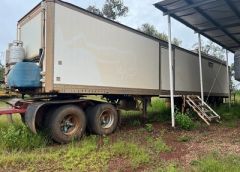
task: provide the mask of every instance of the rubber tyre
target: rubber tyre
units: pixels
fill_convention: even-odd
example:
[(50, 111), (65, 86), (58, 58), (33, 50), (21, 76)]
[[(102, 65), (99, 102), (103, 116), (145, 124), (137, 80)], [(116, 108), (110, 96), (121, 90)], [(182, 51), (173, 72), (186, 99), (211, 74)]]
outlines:
[[(112, 133), (116, 130), (117, 126), (118, 126), (119, 116), (117, 112), (115, 107), (113, 105), (109, 104), (99, 104), (93, 107), (88, 108), (86, 112), (87, 116), (88, 124), (88, 128), (92, 133), (100, 135), (108, 135)], [(102, 127), (101, 124), (100, 117), (103, 112), (106, 112), (107, 110), (109, 114), (110, 112), (113, 117), (113, 121), (111, 125), (107, 128)]]
[[(74, 139), (79, 139), (84, 135), (86, 128), (86, 119), (85, 114), (78, 106), (72, 105), (65, 105), (63, 106), (62, 106), (53, 111), (53, 112), (49, 117), (47, 124), (48, 131), (51, 138), (52, 139), (56, 142), (61, 144), (65, 144), (68, 143)], [(73, 130), (76, 130), (72, 133), (67, 135), (62, 131), (61, 130), (61, 122), (69, 115), (73, 116), (77, 121), (80, 124)]]

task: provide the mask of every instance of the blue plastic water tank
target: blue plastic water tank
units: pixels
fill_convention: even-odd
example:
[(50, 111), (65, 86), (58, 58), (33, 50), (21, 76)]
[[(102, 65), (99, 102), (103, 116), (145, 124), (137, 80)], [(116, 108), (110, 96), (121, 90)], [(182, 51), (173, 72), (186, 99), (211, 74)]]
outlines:
[(14, 88), (32, 88), (41, 87), (41, 83), (40, 81), (41, 77), (40, 72), (41, 71), (39, 67), (35, 63), (29, 62), (20, 62), (13, 66), (13, 67), (10, 71), (7, 77), (7, 82), (9, 87)]

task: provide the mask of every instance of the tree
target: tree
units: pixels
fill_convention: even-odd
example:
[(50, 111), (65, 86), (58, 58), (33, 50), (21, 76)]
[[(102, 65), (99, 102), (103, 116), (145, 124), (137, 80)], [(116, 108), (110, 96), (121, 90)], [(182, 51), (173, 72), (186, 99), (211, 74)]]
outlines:
[(1, 52), (0, 61), (0, 82), (1, 84), (4, 80), (5, 69), (3, 63), (2, 65), (2, 61), (4, 58), (4, 54), (5, 53)]
[(3, 83), (4, 81), (4, 77), (5, 69), (3, 65), (0, 65), (0, 83)]
[[(212, 56), (217, 58), (221, 60), (225, 60), (225, 49), (220, 46), (209, 40), (206, 42), (205, 42), (201, 40), (202, 46), (201, 45), (201, 50), (204, 54)], [(236, 90), (237, 86), (236, 87), (234, 80), (235, 82), (234, 75), (234, 65), (232, 64), (230, 65), (229, 76), (230, 82), (229, 84), (231, 92)], [(194, 49), (198, 51), (199, 44), (197, 43), (196, 42), (193, 46)]]
[(237, 86), (234, 81), (235, 80), (234, 75), (234, 64), (231, 64), (230, 67), (229, 74), (230, 80), (230, 84), (229, 82), (230, 86), (230, 91), (233, 92), (237, 90)]
[[(157, 38), (165, 41), (168, 41), (168, 35), (164, 33), (161, 33), (155, 28), (156, 27), (147, 23), (143, 24), (140, 28), (137, 29), (140, 31), (144, 33)], [(178, 38), (173, 38), (172, 43), (178, 46), (180, 46), (182, 42), (183, 41), (176, 39)]]
[[(209, 55), (213, 56), (222, 60), (224, 60), (224, 56), (225, 52), (223, 48), (211, 41), (206, 41), (208, 42), (201, 41), (202, 43), (201, 51), (206, 54)], [(194, 49), (197, 50), (198, 50), (198, 43), (195, 43), (193, 46)]]
[(106, 0), (104, 5), (103, 6), (101, 10), (99, 9), (95, 6), (90, 6), (86, 9), (89, 11), (101, 16), (103, 16), (112, 20), (116, 20), (119, 17), (126, 16), (129, 10), (127, 6), (125, 6), (122, 0)]
[(103, 16), (103, 15), (102, 11), (97, 8), (96, 6), (92, 5), (91, 7), (91, 5), (86, 9), (89, 11), (98, 15)]
[(116, 20), (117, 17), (126, 16), (126, 13), (127, 15), (129, 9), (128, 8), (128, 7), (124, 5), (123, 1), (119, 0), (106, 0), (106, 1), (103, 7), (102, 11), (104, 15), (105, 16), (110, 19), (115, 20)]

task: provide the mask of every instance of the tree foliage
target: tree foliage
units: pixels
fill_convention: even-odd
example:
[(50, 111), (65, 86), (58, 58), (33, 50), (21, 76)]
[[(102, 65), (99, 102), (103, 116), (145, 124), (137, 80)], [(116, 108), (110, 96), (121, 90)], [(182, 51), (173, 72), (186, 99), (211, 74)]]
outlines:
[(103, 15), (102, 11), (95, 6), (94, 5), (90, 5), (87, 9), (89, 11), (98, 15), (103, 16)]
[[(149, 35), (165, 41), (168, 41), (168, 35), (164, 33), (161, 33), (155, 28), (156, 27), (147, 23), (146, 23), (144, 24), (139, 28), (137, 29), (140, 31)], [(173, 38), (172, 43), (178, 46), (180, 46), (182, 42), (182, 41), (176, 38)]]
[(116, 20), (119, 17), (126, 16), (129, 10), (127, 6), (125, 6), (122, 0), (106, 0), (101, 10), (99, 9), (95, 6), (90, 6), (86, 9), (89, 11), (101, 16), (103, 16), (112, 20)]
[[(201, 52), (207, 55), (209, 55), (217, 58), (221, 60), (225, 60), (225, 52), (224, 48), (223, 48), (215, 43), (209, 40), (206, 42), (205, 42), (201, 40), (202, 45), (201, 46)], [(230, 81), (229, 86), (230, 84), (230, 90), (232, 91), (236, 90), (236, 86), (234, 80), (234, 70), (233, 63), (230, 67), (229, 73)], [(193, 46), (194, 49), (198, 51), (199, 44), (197, 43), (196, 42)]]
[(4, 80), (5, 69), (3, 63), (2, 65), (2, 61), (4, 58), (4, 54), (5, 53), (1, 52), (0, 59), (0, 82), (1, 84)]
[(106, 0), (106, 1), (103, 7), (102, 11), (104, 15), (105, 16), (110, 19), (115, 20), (116, 20), (117, 17), (126, 16), (126, 13), (127, 15), (129, 9), (127, 8), (129, 7), (125, 6), (122, 0)]
[(4, 80), (4, 72), (5, 70), (3, 65), (1, 65), (0, 68), (0, 82), (1, 84)]
[[(213, 56), (222, 60), (224, 60), (224, 56), (225, 52), (223, 48), (211, 41), (206, 41), (208, 42), (200, 41), (202, 42), (201, 51), (206, 54), (209, 55)], [(197, 50), (198, 50), (198, 45), (199, 47), (198, 43), (195, 43), (193, 46), (194, 49)]]

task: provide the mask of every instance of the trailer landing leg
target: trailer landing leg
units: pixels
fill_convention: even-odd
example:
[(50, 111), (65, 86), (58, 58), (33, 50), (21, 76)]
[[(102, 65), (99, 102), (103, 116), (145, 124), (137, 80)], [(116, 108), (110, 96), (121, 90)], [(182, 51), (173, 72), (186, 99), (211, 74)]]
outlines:
[(148, 99), (147, 98), (143, 98), (142, 102), (143, 104), (143, 110), (142, 108), (144, 121), (145, 123), (147, 120), (147, 109)]

